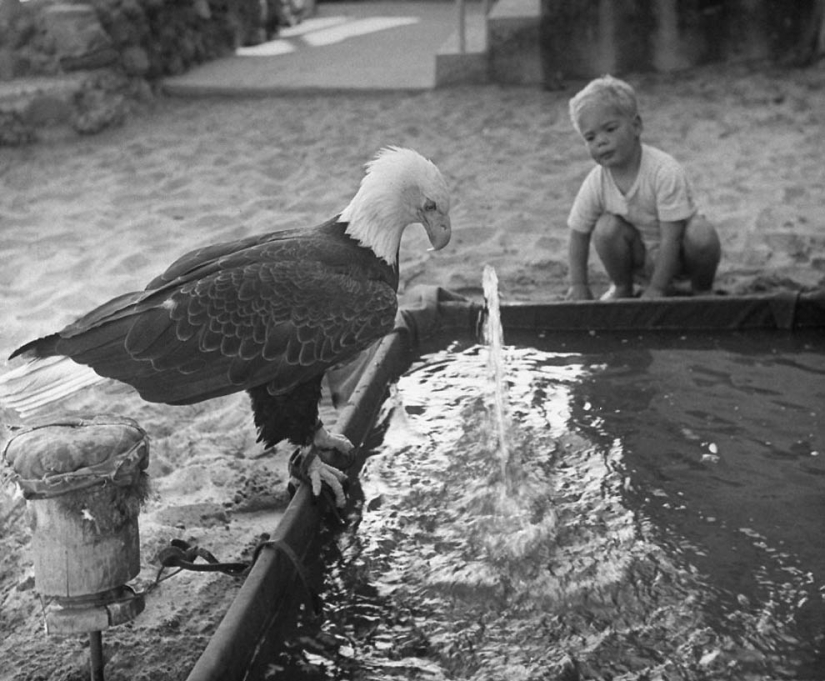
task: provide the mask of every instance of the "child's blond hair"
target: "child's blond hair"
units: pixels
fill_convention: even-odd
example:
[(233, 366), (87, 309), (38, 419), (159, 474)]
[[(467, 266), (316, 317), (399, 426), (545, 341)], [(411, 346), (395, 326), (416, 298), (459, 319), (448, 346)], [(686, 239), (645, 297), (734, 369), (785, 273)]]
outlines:
[(579, 123), (579, 117), (582, 110), (586, 105), (595, 101), (602, 102), (615, 107), (621, 114), (633, 117), (638, 116), (638, 106), (635, 91), (627, 82), (608, 75), (593, 80), (569, 101), (569, 112), (570, 118), (576, 130), (581, 134)]

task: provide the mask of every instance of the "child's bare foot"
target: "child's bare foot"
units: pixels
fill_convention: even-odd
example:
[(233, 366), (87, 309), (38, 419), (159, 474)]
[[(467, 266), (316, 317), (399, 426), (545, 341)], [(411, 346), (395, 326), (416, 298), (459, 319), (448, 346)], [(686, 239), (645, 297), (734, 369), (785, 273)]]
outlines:
[(600, 298), (601, 301), (606, 301), (624, 298), (629, 298), (633, 297), (633, 289), (632, 285), (628, 287), (626, 286), (617, 286), (616, 284), (612, 284), (609, 288)]

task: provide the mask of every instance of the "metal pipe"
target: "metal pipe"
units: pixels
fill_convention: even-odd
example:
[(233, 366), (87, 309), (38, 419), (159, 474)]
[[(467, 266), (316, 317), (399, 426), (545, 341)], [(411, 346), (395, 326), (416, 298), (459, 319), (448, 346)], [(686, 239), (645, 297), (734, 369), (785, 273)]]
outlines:
[(102, 642), (102, 632), (99, 630), (89, 631), (90, 657), (90, 675), (91, 681), (104, 681), (104, 662)]

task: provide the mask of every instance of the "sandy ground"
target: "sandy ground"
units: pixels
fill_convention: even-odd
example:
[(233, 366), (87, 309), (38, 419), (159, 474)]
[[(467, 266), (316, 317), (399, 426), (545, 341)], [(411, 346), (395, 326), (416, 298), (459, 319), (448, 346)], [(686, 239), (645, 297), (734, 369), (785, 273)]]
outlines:
[[(356, 189), (364, 163), (384, 144), (409, 145), (435, 160), (453, 192), (453, 242), (443, 252), (427, 253), (423, 229), (411, 227), (402, 246), (401, 287), (436, 283), (470, 296), (480, 295), (483, 264), (497, 268), (503, 300), (552, 300), (565, 293), (566, 213), (591, 163), (567, 120), (567, 101), (580, 84), (570, 83), (565, 91), (547, 92), (531, 89), (469, 88), (410, 95), (297, 96), (279, 99), (162, 101), (121, 128), (90, 138), (57, 141), (0, 153), (0, 311), (0, 355), (5, 356), (20, 343), (60, 327), (113, 295), (142, 287), (176, 257), (195, 246), (277, 228), (317, 224), (342, 208)], [(716, 288), (730, 294), (787, 287), (810, 288), (825, 285), (825, 67), (799, 71), (706, 68), (682, 75), (631, 77), (640, 95), (647, 142), (668, 150), (689, 168), (702, 209), (718, 226), (725, 250)], [(150, 434), (152, 493), (141, 517), (143, 567), (135, 586), (145, 589), (156, 576), (155, 553), (173, 537), (196, 541), (224, 560), (247, 560), (260, 534), (272, 530), (286, 502), (284, 457), (261, 458), (243, 395), (191, 407), (171, 408), (145, 404), (126, 391), (107, 384), (66, 404), (68, 411), (121, 413), (137, 419)], [(146, 611), (132, 623), (106, 631), (107, 679), (185, 679), (240, 585), (240, 578), (189, 573), (167, 580), (148, 594)], [(7, 487), (0, 500), (0, 681), (84, 679), (88, 651), (82, 637), (46, 638), (29, 555), (25, 503)], [(607, 287), (600, 265), (592, 263), (596, 293)], [(4, 413), (5, 426), (15, 422), (14, 414)]]

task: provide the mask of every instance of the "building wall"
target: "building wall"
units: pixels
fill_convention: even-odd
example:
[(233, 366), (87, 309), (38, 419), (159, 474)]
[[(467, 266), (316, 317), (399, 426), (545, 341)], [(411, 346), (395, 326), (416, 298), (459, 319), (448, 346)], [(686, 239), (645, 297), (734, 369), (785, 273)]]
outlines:
[(634, 71), (672, 71), (710, 62), (738, 62), (757, 59), (795, 60), (811, 40), (816, 44), (822, 22), (822, 0), (541, 0), (540, 38), (542, 63), (545, 81), (560, 77), (588, 78), (608, 73), (618, 74)]

